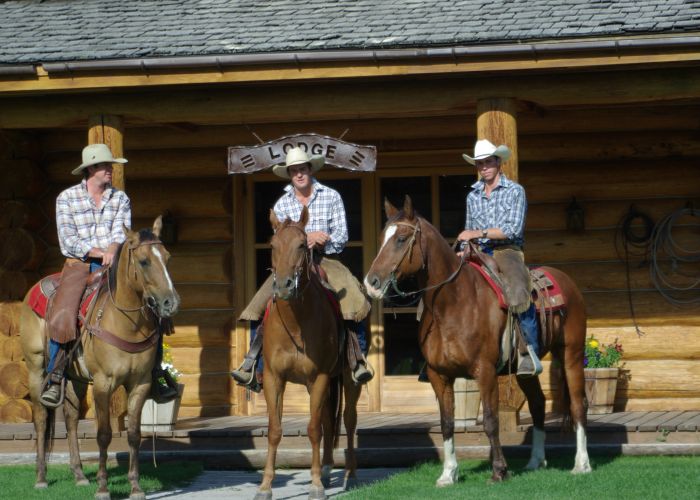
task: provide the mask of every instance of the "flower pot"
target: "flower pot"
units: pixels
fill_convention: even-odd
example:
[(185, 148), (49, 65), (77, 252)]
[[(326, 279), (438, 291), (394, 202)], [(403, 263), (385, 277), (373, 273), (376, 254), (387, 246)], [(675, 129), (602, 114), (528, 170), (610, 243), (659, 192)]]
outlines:
[(174, 430), (177, 417), (184, 388), (184, 384), (178, 384), (178, 396), (174, 399), (165, 403), (157, 403), (151, 398), (147, 399), (144, 404), (141, 415), (141, 432), (165, 432)]
[(588, 404), (588, 414), (594, 415), (612, 413), (614, 404), (619, 371), (619, 368), (590, 368), (584, 369), (585, 385), (585, 391)]

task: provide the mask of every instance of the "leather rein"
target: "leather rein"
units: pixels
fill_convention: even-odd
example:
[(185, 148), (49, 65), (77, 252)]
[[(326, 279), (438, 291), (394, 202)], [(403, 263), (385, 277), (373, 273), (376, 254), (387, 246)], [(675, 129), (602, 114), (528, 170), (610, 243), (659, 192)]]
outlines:
[[(418, 237), (418, 234), (422, 232), (420, 228), (420, 219), (417, 219), (417, 223), (414, 225), (404, 222), (394, 222), (393, 224), (411, 228), (413, 232), (401, 257), (393, 267), (389, 275), (389, 282), (396, 295), (403, 298), (410, 297), (438, 288), (452, 281), (458, 275), (462, 268), (465, 260), (463, 257), (460, 257), (459, 265), (455, 271), (442, 282), (413, 291), (405, 292), (399, 289), (396, 271), (408, 254), (409, 261), (411, 259), (414, 245)], [(421, 247), (421, 268), (425, 269), (427, 265), (424, 259), (424, 253)]]
[[(142, 306), (133, 309), (120, 307), (116, 302), (114, 297), (110, 279), (107, 276), (107, 294), (103, 294), (101, 307), (97, 310), (96, 317), (97, 320), (95, 324), (90, 324), (83, 317), (84, 331), (95, 337), (99, 338), (105, 342), (118, 348), (123, 351), (131, 353), (137, 353), (145, 351), (157, 343), (162, 329), (162, 318), (159, 317), (154, 307), (149, 304), (147, 299), (143, 298), (143, 302)], [(146, 311), (150, 309), (155, 323), (153, 330), (150, 331), (144, 340), (137, 342), (132, 342), (124, 339), (101, 327), (100, 323), (103, 317), (105, 303), (108, 296), (114, 308), (126, 316), (131, 319), (127, 313), (139, 311), (145, 320), (150, 321)], [(127, 276), (131, 266), (134, 266), (134, 275), (137, 279), (137, 269), (133, 261), (133, 251), (142, 246), (150, 245), (163, 244), (161, 240), (151, 240), (132, 247), (128, 247)], [(85, 317), (90, 317), (92, 311), (96, 305), (96, 298)]]

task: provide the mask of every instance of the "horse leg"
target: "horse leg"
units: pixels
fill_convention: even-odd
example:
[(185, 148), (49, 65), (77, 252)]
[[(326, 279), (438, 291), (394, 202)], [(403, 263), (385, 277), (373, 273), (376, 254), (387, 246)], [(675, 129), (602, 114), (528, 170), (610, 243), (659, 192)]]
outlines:
[(334, 449), (335, 409), (330, 396), (327, 401), (323, 406), (322, 417), (322, 428), (323, 450), (321, 473), (321, 482), (327, 489), (330, 485), (331, 474), (333, 469), (334, 463), (333, 453)]
[(141, 434), (140, 425), (142, 408), (151, 388), (150, 372), (148, 372), (145, 380), (130, 388), (128, 396), (128, 420), (127, 437), (129, 448), (129, 467), (128, 478), (132, 487), (129, 498), (132, 500), (145, 500), (146, 496), (139, 484), (139, 469), (138, 450), (141, 443)]
[(491, 481), (498, 482), (508, 478), (507, 463), (503, 454), (499, 436), (499, 419), (498, 415), (499, 401), (498, 387), (496, 375), (494, 367), (486, 367), (484, 363), (479, 374), (479, 383), (483, 408), (484, 429), (490, 443), (491, 450), (492, 476)]
[(264, 393), (266, 401), (268, 414), (268, 447), (267, 458), (262, 481), (254, 500), (268, 500), (272, 499), (272, 492), (271, 487), (275, 472), (276, 453), (281, 439), (282, 431), (283, 398), (286, 381), (277, 376), (273, 375), (268, 368), (269, 364), (266, 361), (263, 375)]
[(443, 472), (436, 482), (436, 487), (443, 487), (451, 485), (457, 482), (458, 478), (458, 465), (456, 457), (454, 441), (454, 379), (448, 379), (447, 377), (440, 375), (428, 365), (427, 368), (427, 374), (432, 386), (438, 400), (441, 420), (441, 428), (443, 440)]
[(330, 378), (328, 374), (324, 373), (320, 373), (309, 387), (310, 399), (310, 416), (307, 431), (312, 449), (312, 458), (310, 471), (311, 477), (311, 485), (309, 489), (309, 500), (326, 499), (325, 490), (321, 480), (321, 462), (320, 449), (322, 434), (322, 415), (324, 411), (324, 407), (328, 406)]
[(587, 420), (585, 398), (585, 384), (583, 368), (583, 357), (580, 346), (574, 346), (579, 350), (572, 353), (568, 344), (566, 345), (564, 360), (565, 380), (569, 395), (570, 403), (570, 412), (574, 429), (576, 433), (576, 450), (575, 465), (571, 472), (575, 474), (584, 473), (588, 473), (592, 471), (587, 450), (587, 443), (586, 428)]
[(112, 431), (109, 415), (109, 405), (111, 394), (113, 390), (104, 378), (99, 379), (95, 378), (93, 386), (93, 393), (97, 425), (97, 441), (99, 448), (99, 462), (97, 476), (98, 489), (95, 495), (96, 500), (110, 500), (110, 494), (107, 485), (107, 453), (112, 437)]
[(355, 449), (355, 436), (357, 425), (357, 403), (361, 394), (362, 386), (355, 385), (350, 376), (350, 371), (348, 368), (343, 375), (343, 380), (345, 400), (345, 406), (343, 415), (347, 438), (347, 443), (345, 459), (344, 488), (346, 490), (356, 487), (357, 483), (356, 471), (357, 467), (357, 463)]
[(33, 409), (33, 420), (36, 436), (36, 476), (35, 489), (44, 489), (48, 487), (46, 476), (46, 452), (47, 446), (52, 438), (52, 428), (55, 411), (54, 409), (49, 410), (40, 403), (39, 398), (41, 391), (41, 386), (43, 379), (43, 369), (33, 369), (28, 362), (27, 364), (29, 368), (29, 386), (31, 389), (31, 397)]
[(65, 424), (67, 432), (70, 456), (70, 467), (75, 479), (77, 486), (85, 486), (90, 484), (84, 474), (80, 457), (77, 432), (80, 408), (80, 404), (87, 392), (87, 385), (79, 382), (71, 381), (66, 381), (65, 396), (63, 407)]
[(544, 428), (545, 408), (545, 399), (540, 382), (538, 377), (516, 377), (518, 384), (523, 391), (527, 398), (529, 409), (533, 420), (531, 457), (526, 467), (527, 470), (534, 470), (546, 467), (547, 463), (545, 457), (545, 438), (546, 436)]

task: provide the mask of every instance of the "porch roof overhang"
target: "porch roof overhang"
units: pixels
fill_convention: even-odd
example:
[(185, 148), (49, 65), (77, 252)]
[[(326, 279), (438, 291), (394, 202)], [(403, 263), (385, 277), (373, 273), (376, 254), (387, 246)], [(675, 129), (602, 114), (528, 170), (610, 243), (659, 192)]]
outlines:
[(518, 72), (522, 73), (576, 71), (591, 69), (633, 68), (661, 66), (697, 65), (700, 61), (700, 34), (690, 33), (682, 35), (657, 35), (536, 41), (524, 43), (504, 43), (438, 47), (434, 46), (397, 49), (350, 50), (332, 50), (167, 57), (120, 59), (101, 59), (65, 62), (41, 62), (19, 65), (0, 65), (0, 95), (147, 87), (158, 86), (336, 80), (385, 77)]

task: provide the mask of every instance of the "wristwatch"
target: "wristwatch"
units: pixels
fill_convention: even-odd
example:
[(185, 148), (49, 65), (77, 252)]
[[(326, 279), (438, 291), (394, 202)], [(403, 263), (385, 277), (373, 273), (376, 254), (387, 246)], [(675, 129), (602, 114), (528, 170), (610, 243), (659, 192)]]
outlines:
[(488, 231), (488, 229), (482, 229), (482, 238), (487, 239)]

